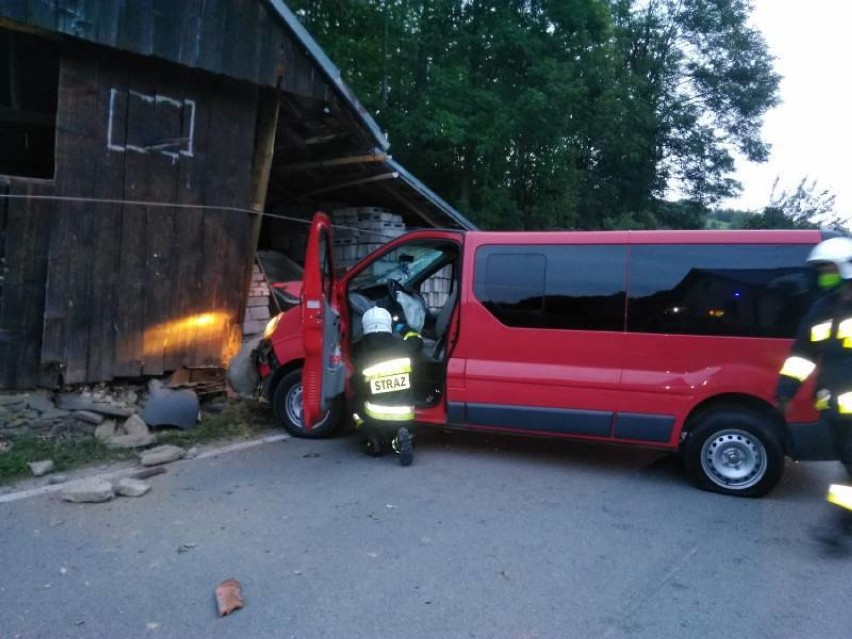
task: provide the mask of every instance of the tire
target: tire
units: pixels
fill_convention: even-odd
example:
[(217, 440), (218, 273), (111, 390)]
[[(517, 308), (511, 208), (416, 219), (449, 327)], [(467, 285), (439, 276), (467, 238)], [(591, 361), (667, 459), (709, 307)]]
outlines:
[(722, 408), (700, 415), (688, 434), (683, 450), (683, 462), (688, 475), (695, 485), (702, 489), (723, 494), (746, 497), (758, 497), (768, 494), (777, 484), (783, 475), (785, 458), (782, 446), (771, 419), (751, 410), (734, 408)]
[(273, 394), (272, 408), (276, 417), (286, 431), (296, 437), (314, 439), (329, 437), (336, 432), (340, 425), (342, 413), (342, 398), (335, 398), (325, 415), (309, 432), (305, 430), (302, 420), (302, 369), (298, 368), (289, 372), (279, 381)]
[(410, 466), (413, 461), (413, 449), (412, 442), (409, 431), (405, 428), (401, 428), (398, 432), (396, 440), (400, 464), (405, 467)]

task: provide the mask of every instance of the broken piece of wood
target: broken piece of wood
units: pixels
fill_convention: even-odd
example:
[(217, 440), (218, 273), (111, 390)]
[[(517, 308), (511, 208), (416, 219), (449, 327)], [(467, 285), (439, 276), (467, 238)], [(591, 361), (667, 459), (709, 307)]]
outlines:
[(240, 608), (244, 607), (245, 603), (241, 590), (241, 583), (237, 580), (233, 578), (224, 581), (216, 587), (215, 591), (219, 614), (221, 616), (227, 615)]

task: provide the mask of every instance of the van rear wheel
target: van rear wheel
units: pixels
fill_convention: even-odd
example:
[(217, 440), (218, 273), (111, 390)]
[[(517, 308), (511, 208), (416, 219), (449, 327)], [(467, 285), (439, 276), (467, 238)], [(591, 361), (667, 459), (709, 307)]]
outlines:
[(341, 420), (342, 410), (342, 404), (341, 397), (333, 400), (327, 412), (313, 427), (309, 432), (305, 430), (303, 419), (302, 388), (302, 368), (289, 371), (278, 383), (272, 398), (273, 413), (287, 432), (296, 437), (317, 439), (327, 437), (333, 434), (337, 429)]
[(724, 408), (703, 414), (696, 421), (689, 433), (683, 449), (684, 466), (690, 478), (699, 488), (724, 494), (748, 497), (759, 497), (767, 494), (777, 485), (783, 473), (785, 458), (781, 443), (770, 419), (757, 412), (746, 409)]

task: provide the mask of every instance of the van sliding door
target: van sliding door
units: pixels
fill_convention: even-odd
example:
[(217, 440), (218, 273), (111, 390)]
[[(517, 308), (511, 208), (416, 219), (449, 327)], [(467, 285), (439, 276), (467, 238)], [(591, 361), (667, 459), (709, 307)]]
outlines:
[(466, 357), (464, 391), (450, 398), (449, 413), (469, 425), (520, 432), (609, 438), (618, 395), (623, 354), (627, 248), (623, 243), (596, 244), (598, 237), (617, 242), (627, 234), (585, 234), (574, 235), (575, 243), (545, 243), (554, 236), (536, 233), (537, 242), (520, 244), (482, 245), (475, 250), (475, 274), (467, 313), (458, 349)]

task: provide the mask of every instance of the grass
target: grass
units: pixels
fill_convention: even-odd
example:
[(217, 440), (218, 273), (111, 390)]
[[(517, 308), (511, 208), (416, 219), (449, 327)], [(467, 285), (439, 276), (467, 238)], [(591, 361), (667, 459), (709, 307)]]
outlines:
[[(31, 475), (26, 462), (53, 459), (55, 467), (54, 472), (61, 472), (84, 466), (106, 462), (132, 459), (136, 457), (135, 451), (109, 449), (93, 437), (68, 436), (50, 437), (28, 436), (7, 436), (3, 441), (9, 445), (8, 450), (0, 449), (0, 484)], [(220, 414), (204, 414), (201, 421), (194, 430), (186, 431), (171, 429), (154, 429), (159, 444), (173, 444), (186, 448), (199, 444), (225, 439), (251, 438), (260, 435), (274, 426), (275, 422), (269, 407), (252, 402), (230, 401)]]

